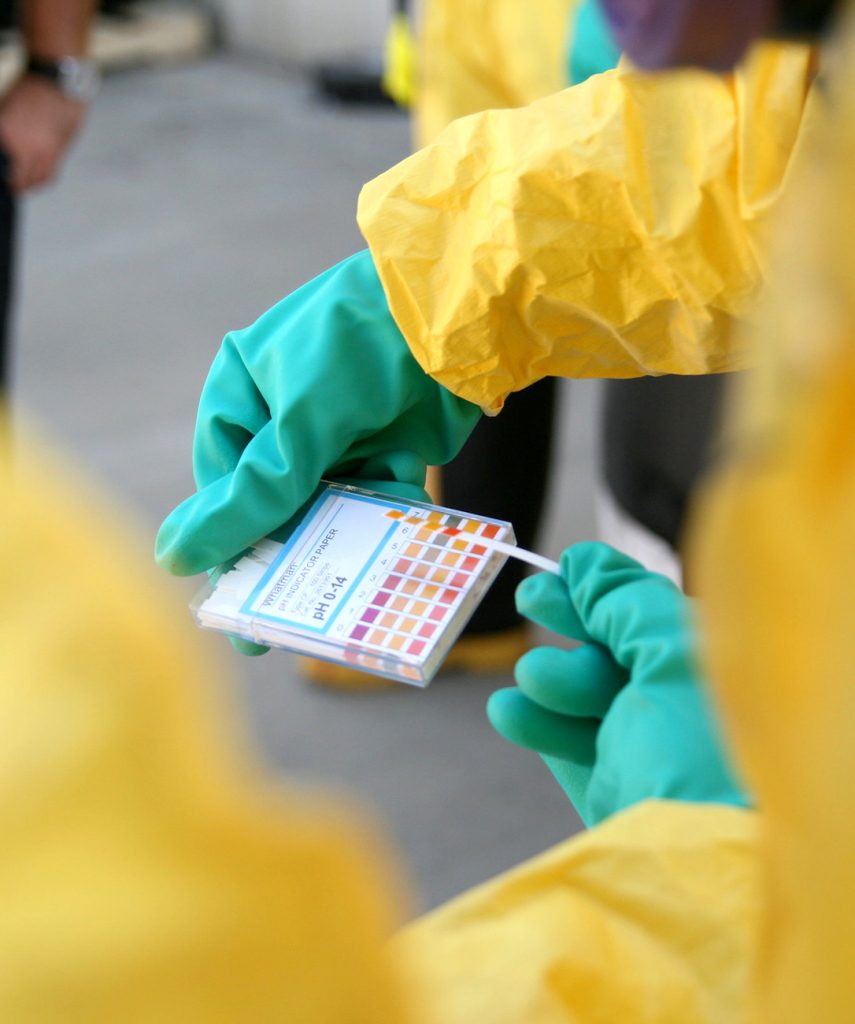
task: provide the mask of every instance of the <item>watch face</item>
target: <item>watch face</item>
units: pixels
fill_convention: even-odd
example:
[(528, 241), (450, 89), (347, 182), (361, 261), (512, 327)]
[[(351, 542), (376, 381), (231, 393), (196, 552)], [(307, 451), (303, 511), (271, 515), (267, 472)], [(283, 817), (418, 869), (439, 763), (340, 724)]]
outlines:
[(64, 94), (69, 97), (83, 102), (87, 102), (94, 98), (98, 91), (100, 84), (100, 75), (94, 62), (86, 60), (79, 60), (75, 58), (65, 58), (58, 62), (58, 74), (57, 83)]

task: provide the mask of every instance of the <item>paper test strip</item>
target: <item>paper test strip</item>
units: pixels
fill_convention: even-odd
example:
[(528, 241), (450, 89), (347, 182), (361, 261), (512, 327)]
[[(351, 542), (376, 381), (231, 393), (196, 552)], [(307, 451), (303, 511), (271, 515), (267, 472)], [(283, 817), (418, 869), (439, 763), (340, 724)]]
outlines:
[[(490, 550), (497, 551), (525, 562), (546, 571), (557, 575), (561, 574), (559, 563), (531, 551), (494, 539), (480, 539), (478, 543)], [(463, 532), (457, 529), (445, 527), (440, 532), (452, 536), (456, 536)]]

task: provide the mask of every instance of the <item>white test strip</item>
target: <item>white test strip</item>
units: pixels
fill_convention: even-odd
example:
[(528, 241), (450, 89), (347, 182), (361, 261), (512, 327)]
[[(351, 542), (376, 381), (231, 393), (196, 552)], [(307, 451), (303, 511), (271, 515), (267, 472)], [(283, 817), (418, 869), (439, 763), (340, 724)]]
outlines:
[(477, 535), (451, 527), (437, 526), (435, 532), (445, 534), (462, 540), (471, 545), (480, 545), (490, 550), (496, 551), (525, 562), (543, 570), (557, 575), (561, 574), (559, 563), (533, 552), (505, 542)]

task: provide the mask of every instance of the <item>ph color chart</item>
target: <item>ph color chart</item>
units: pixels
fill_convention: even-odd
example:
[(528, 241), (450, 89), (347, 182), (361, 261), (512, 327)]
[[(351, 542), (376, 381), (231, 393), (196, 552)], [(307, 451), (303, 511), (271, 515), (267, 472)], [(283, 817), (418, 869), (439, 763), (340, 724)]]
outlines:
[[(506, 559), (478, 542), (479, 538), (515, 542), (510, 523), (481, 518), (425, 504), (401, 502), (376, 493), (331, 484), (326, 485), (285, 544), (266, 539), (196, 600), (194, 608), (200, 625), (241, 636), (259, 643), (293, 650), (420, 685), (427, 684)], [(460, 533), (450, 536), (439, 531), (450, 526)]]

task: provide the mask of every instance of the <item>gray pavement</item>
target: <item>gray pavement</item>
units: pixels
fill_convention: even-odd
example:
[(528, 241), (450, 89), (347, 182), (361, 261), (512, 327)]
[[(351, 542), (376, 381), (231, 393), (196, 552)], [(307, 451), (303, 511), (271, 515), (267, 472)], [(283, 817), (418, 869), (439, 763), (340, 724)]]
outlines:
[[(224, 332), (249, 323), (280, 296), (362, 245), (353, 217), (359, 184), (407, 154), (407, 120), (394, 111), (336, 109), (319, 103), (303, 83), (274, 67), (215, 57), (184, 67), (131, 72), (110, 77), (59, 186), (29, 200), (25, 212), (17, 345), (16, 398), (72, 456), (120, 497), (152, 541), (158, 521), (192, 489), (189, 454), (198, 391)], [(309, 784), (348, 790), (380, 816), (408, 864), (421, 907), (435, 904), (557, 842), (579, 827), (572, 810), (536, 756), (510, 747), (492, 733), (482, 711), (487, 695), (507, 679), (442, 676), (425, 692), (401, 686), (379, 692), (342, 695), (311, 688), (298, 676), (292, 656), (276, 652), (257, 659), (238, 658), (220, 638), (210, 637), (231, 673), (258, 750), (272, 771)], [(596, 394), (591, 385), (573, 384), (565, 395), (553, 499), (543, 551), (555, 555), (570, 541), (591, 536), (592, 441)], [(165, 580), (183, 602), (199, 581)]]

